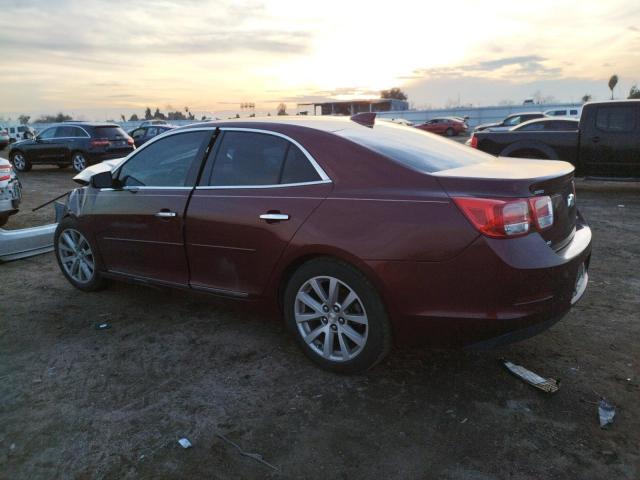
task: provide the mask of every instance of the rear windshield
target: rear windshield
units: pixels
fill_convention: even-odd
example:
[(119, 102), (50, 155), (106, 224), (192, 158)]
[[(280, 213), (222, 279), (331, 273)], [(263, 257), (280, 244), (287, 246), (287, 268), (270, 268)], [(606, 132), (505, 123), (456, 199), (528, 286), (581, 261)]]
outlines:
[(408, 127), (385, 122), (377, 122), (373, 128), (361, 127), (353, 127), (333, 132), (338, 135), (385, 156), (410, 168), (426, 173), (431, 173), (489, 161), (495, 158), (490, 155), (457, 143), (423, 131), (414, 127)]
[(94, 127), (95, 132), (95, 136), (101, 138), (125, 138), (127, 135), (125, 131), (121, 128), (117, 126), (102, 126), (98, 127)]

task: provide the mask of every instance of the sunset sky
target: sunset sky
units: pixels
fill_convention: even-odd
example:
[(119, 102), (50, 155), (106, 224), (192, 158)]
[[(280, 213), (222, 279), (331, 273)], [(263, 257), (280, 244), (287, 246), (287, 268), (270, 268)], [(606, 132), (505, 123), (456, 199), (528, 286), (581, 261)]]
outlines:
[(637, 0), (577, 1), (479, 1), (434, 2), (397, 0), (392, 2), (334, 0), (312, 1), (97, 0), (0, 0), (0, 116), (7, 118), (23, 113), (34, 115), (64, 111), (90, 119), (114, 118), (120, 114), (141, 113), (145, 106), (181, 109), (187, 105), (196, 113), (239, 111), (240, 102), (256, 102), (258, 113), (272, 111), (283, 101), (294, 112), (296, 103), (313, 100), (377, 96), (380, 89), (398, 86), (408, 92), (413, 107), (440, 107), (459, 100), (464, 104), (491, 105), (507, 100), (519, 103), (537, 91), (560, 101), (578, 101), (586, 92), (601, 100), (608, 97), (607, 79), (615, 72), (621, 77), (615, 96), (625, 98), (632, 84), (640, 83), (640, 4)]

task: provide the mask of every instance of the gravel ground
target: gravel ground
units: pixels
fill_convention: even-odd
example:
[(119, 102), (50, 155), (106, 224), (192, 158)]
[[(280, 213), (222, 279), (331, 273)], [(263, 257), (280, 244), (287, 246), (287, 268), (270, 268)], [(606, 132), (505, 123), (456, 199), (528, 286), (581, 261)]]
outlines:
[[(0, 478), (341, 478), (542, 479), (636, 479), (640, 477), (640, 343), (640, 184), (579, 182), (578, 204), (595, 231), (589, 288), (583, 300), (556, 326), (535, 338), (497, 350), (480, 353), (456, 351), (394, 350), (387, 361), (365, 375), (346, 377), (320, 371), (303, 357), (277, 317), (251, 305), (227, 302), (195, 294), (114, 283), (108, 290), (88, 295), (75, 290), (64, 280), (51, 254), (0, 265)], [(71, 170), (38, 167), (22, 176), (25, 198), (22, 211), (9, 221), (9, 229), (46, 223), (54, 217), (51, 208), (33, 215), (28, 209), (73, 187)], [(507, 373), (498, 361), (502, 356), (544, 375), (562, 379), (556, 395), (543, 394)], [(602, 395), (617, 407), (615, 422), (608, 430), (599, 429), (596, 403)], [(258, 453), (275, 469), (242, 454), (218, 435), (233, 441), (247, 452)], [(188, 436), (194, 447), (185, 451), (176, 441)], [(95, 323), (110, 322), (109, 330), (95, 330)]]

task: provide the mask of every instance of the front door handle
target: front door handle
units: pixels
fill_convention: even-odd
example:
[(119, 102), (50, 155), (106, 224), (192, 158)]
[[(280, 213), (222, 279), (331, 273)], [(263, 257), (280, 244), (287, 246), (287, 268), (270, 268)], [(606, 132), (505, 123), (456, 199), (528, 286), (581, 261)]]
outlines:
[(269, 223), (282, 221), (286, 221), (290, 218), (288, 214), (278, 213), (264, 213), (266, 214), (261, 214), (259, 217), (260, 219), (265, 220)]
[(176, 212), (174, 212), (166, 210), (163, 210), (156, 213), (155, 216), (161, 218), (172, 218), (177, 216)]
[(600, 137), (599, 136), (595, 136), (591, 138), (592, 142), (594, 143), (598, 143), (600, 141)]

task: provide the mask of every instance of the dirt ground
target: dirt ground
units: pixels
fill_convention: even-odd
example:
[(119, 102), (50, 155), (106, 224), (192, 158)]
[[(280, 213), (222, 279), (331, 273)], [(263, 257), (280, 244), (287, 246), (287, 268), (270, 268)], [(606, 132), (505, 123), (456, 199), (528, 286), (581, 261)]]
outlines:
[[(497, 350), (479, 353), (395, 349), (386, 361), (365, 375), (346, 377), (323, 372), (306, 360), (280, 323), (254, 306), (227, 302), (199, 295), (116, 283), (103, 292), (85, 294), (73, 289), (64, 279), (51, 254), (0, 265), (0, 478), (273, 478), (544, 479), (640, 479), (640, 184), (582, 181), (578, 187), (578, 204), (595, 233), (587, 294), (562, 322), (535, 338)], [(20, 213), (8, 223), (9, 228), (46, 223), (54, 217), (51, 208), (34, 215), (28, 209), (72, 187), (72, 171), (38, 167), (22, 176), (25, 200)], [(508, 373), (498, 361), (502, 357), (562, 382), (558, 394), (544, 395)], [(616, 406), (615, 423), (607, 430), (599, 429), (596, 403), (602, 395)], [(231, 440), (247, 452), (256, 453), (278, 470), (242, 454), (218, 435)], [(176, 442), (182, 437), (190, 438), (194, 448), (183, 449)], [(95, 330), (97, 322), (110, 322), (111, 329)]]

